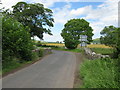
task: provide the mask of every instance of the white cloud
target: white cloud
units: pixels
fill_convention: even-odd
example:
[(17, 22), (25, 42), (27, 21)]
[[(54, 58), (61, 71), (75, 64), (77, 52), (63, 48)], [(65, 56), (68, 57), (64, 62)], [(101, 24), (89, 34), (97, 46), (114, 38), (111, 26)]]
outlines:
[(63, 39), (60, 34), (61, 33), (53, 33), (53, 36), (46, 34), (44, 34), (44, 38), (43, 39), (48, 42), (54, 42), (59, 41), (63, 41)]
[(1, 8), (5, 7), (5, 9), (11, 9), (11, 6), (16, 5), (14, 4), (18, 4), (16, 3), (24, 0), (1, 0), (2, 4), (0, 5), (0, 9)]
[(72, 5), (69, 4), (65, 5), (65, 6), (61, 8), (57, 8), (53, 9), (53, 17), (55, 21), (55, 23), (63, 24), (64, 25), (67, 21), (68, 20), (72, 18), (73, 17), (70, 13), (70, 10), (71, 6)]
[(88, 13), (92, 10), (92, 6), (90, 5), (91, 6), (87, 6), (80, 8), (76, 9), (72, 9), (70, 12), (71, 15), (76, 15), (76, 16), (80, 15), (84, 15)]
[(55, 2), (104, 2), (106, 0), (26, 0), (30, 2), (35, 2), (44, 4), (45, 7), (49, 7), (53, 6)]

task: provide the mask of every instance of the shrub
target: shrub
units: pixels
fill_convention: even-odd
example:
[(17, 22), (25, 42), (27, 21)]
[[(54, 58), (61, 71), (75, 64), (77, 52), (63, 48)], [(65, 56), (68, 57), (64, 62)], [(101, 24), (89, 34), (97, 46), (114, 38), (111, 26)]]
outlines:
[(12, 61), (12, 58), (10, 57), (14, 57), (21, 58), (23, 60), (32, 60), (32, 47), (33, 49), (32, 43), (31, 41), (29, 31), (28, 33), (29, 28), (27, 27), (25, 27), (20, 23), (12, 18), (4, 17), (2, 19), (2, 26), (3, 24), (2, 31), (2, 35), (3, 33), (2, 38), (3, 38), (2, 43), (3, 60), (3, 68), (5, 65), (5, 63)]

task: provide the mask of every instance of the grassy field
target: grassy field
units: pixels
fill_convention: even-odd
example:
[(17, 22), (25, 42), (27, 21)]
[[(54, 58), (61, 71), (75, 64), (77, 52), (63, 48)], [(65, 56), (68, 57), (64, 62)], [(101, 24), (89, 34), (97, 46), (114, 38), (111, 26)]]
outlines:
[(118, 85), (118, 81), (114, 78), (117, 78), (117, 72), (115, 70), (118, 68), (116, 64), (116, 61), (112, 59), (101, 59), (103, 60), (97, 59), (99, 60), (86, 60), (82, 63), (84, 64), (81, 64), (80, 71), (80, 76), (83, 80), (83, 85), (79, 87), (84, 88), (117, 88), (119, 87)]
[[(91, 44), (86, 47), (90, 48), (111, 48), (111, 47), (101, 44)], [(59, 43), (44, 43), (45, 45), (58, 46), (62, 47), (65, 46), (62, 42), (61, 44)], [(78, 49), (80, 46), (81, 45), (78, 45)]]
[(64, 44), (60, 43), (47, 43), (44, 45), (56, 46), (61, 46), (59, 47), (64, 46), (66, 46)]
[[(92, 44), (87, 46), (89, 48), (91, 48), (92, 51), (98, 53), (98, 54), (103, 54), (103, 55), (111, 55), (113, 53), (113, 48), (102, 44)], [(48, 46), (56, 46), (60, 48), (56, 48), (60, 50), (61, 49), (62, 50), (63, 48), (60, 47), (64, 47), (65, 45), (64, 44), (60, 44), (60, 43), (45, 43), (44, 45), (48, 45)], [(80, 49), (81, 48), (79, 44), (78, 47)], [(74, 50), (75, 52), (77, 52), (77, 50)], [(67, 49), (63, 49), (67, 51)], [(70, 51), (70, 50), (69, 50)], [(73, 50), (72, 50), (73, 51)], [(78, 52), (79, 52), (79, 51)]]
[(115, 49), (109, 48), (91, 48), (92, 51), (98, 53), (98, 54), (109, 55), (113, 54), (114, 50)]
[(87, 46), (89, 48), (111, 48), (111, 47), (101, 44), (92, 44)]

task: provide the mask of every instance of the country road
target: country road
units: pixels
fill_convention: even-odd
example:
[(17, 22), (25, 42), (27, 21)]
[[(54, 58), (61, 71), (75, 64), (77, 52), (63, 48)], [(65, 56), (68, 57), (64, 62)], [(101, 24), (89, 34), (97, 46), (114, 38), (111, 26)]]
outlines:
[(65, 51), (59, 51), (53, 50), (53, 53), (44, 57), (43, 59), (25, 68), (18, 71), (7, 76), (2, 79), (2, 84), (3, 88), (73, 88), (74, 80), (74, 76), (76, 65), (76, 55), (75, 57), (74, 53)]

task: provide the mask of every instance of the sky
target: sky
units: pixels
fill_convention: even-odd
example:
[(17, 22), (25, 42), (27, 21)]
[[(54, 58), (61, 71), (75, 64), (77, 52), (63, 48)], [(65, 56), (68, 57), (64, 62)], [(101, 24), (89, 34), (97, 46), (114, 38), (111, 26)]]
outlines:
[[(44, 41), (50, 42), (63, 41), (63, 39), (60, 34), (63, 28), (64, 28), (64, 24), (67, 23), (68, 20), (75, 18), (77, 19), (78, 18), (82, 19), (82, 18), (86, 20), (91, 24), (89, 25), (93, 28), (93, 32), (94, 34), (93, 39), (101, 37), (100, 36), (100, 31), (106, 26), (108, 26), (113, 25), (117, 27), (118, 25), (118, 1), (120, 0), (1, 0), (2, 4), (0, 7), (5, 7), (7, 9), (11, 9), (11, 6), (15, 5), (17, 2), (22, 1), (29, 3), (41, 3), (47, 8), (51, 9), (53, 12), (53, 17), (55, 22), (54, 23), (54, 27), (52, 28), (51, 29), (53, 36), (47, 35), (49, 34), (44, 34), (44, 38), (43, 36)], [(35, 38), (36, 40), (40, 40), (36, 37)]]

